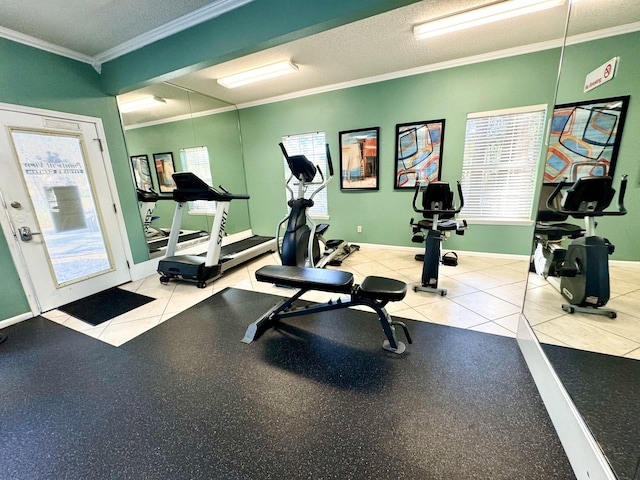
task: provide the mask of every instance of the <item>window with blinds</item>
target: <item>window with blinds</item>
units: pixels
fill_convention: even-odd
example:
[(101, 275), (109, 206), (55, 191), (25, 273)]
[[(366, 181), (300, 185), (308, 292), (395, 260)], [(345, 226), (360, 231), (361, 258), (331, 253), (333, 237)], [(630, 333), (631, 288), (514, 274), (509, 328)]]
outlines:
[(467, 118), (462, 178), (464, 201), (463, 213), (466, 219), (502, 222), (515, 222), (530, 221), (539, 161), (543, 142), (546, 104), (527, 107), (489, 112), (468, 114)]
[[(208, 151), (205, 145), (200, 147), (195, 147), (185, 148), (180, 150), (180, 155), (183, 171), (191, 172), (207, 183), (208, 185), (213, 186)], [(192, 202), (188, 202), (188, 212), (192, 214), (211, 215), (215, 214), (215, 202), (211, 202), (200, 200)]]
[[(289, 156), (298, 155), (304, 155), (315, 165), (319, 167), (326, 179), (328, 173), (327, 168), (325, 132), (315, 132), (312, 133), (293, 135), (283, 137), (282, 141)], [(327, 189), (326, 188), (314, 197), (314, 206), (309, 209), (309, 214), (313, 217), (328, 217)], [(306, 199), (317, 189), (317, 185), (308, 185), (305, 195)], [(283, 159), (285, 179), (288, 179), (291, 174), (286, 159)], [(294, 179), (289, 185), (297, 195), (298, 182)], [(321, 178), (318, 172), (313, 182), (321, 183)], [(287, 190), (287, 200), (290, 200), (290, 194)]]

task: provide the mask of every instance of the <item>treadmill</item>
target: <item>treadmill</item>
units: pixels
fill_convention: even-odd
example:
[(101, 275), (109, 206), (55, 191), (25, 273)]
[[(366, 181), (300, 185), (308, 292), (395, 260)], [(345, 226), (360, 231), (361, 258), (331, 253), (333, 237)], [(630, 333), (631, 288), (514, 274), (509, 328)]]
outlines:
[[(160, 275), (160, 283), (166, 284), (172, 279), (195, 282), (199, 288), (204, 288), (208, 282), (219, 278), (225, 271), (265, 253), (277, 251), (276, 238), (270, 237), (254, 236), (222, 247), (222, 243), (230, 202), (237, 199), (248, 200), (250, 195), (230, 193), (221, 186), (215, 189), (191, 172), (179, 172), (172, 175), (176, 187), (172, 194), (176, 205), (166, 252), (166, 257), (159, 262), (157, 271)], [(187, 202), (199, 200), (216, 202), (216, 213), (207, 249), (206, 255), (175, 255), (183, 216)]]

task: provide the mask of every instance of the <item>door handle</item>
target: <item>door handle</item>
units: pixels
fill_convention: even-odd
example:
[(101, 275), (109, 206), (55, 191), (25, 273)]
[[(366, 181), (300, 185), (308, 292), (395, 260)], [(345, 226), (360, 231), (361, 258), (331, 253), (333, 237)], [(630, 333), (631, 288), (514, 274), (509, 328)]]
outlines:
[(33, 237), (33, 235), (41, 235), (41, 233), (39, 232), (32, 232), (30, 228), (27, 226), (21, 226), (23, 227), (19, 227), (19, 232), (21, 240), (25, 242), (31, 241)]

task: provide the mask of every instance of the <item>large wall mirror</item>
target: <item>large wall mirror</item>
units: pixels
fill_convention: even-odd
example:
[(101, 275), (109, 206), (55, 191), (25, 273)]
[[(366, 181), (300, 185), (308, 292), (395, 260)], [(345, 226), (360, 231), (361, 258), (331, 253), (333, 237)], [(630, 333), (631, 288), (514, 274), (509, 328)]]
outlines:
[[(640, 58), (637, 53), (640, 37), (640, 3), (628, 0), (580, 0), (572, 3), (552, 125), (540, 203), (536, 242), (538, 265), (532, 264), (526, 295), (524, 313), (550, 362), (618, 478), (631, 480), (640, 478), (640, 297), (640, 166), (638, 162), (640, 118)], [(605, 211), (620, 213), (619, 197), (623, 176), (628, 175), (624, 203), (627, 213), (594, 217), (589, 228), (589, 218), (576, 213), (554, 218), (552, 214), (566, 210), (574, 212), (601, 208), (583, 198), (572, 202), (571, 198), (594, 193), (601, 180), (576, 182), (582, 177), (596, 177), (608, 173), (612, 175), (615, 194)], [(605, 303), (599, 307), (606, 315), (574, 311), (579, 303)], [(575, 225), (571, 239), (571, 226), (558, 236), (557, 221)]]
[[(140, 213), (151, 258), (163, 255), (167, 245), (175, 208), (172, 192), (175, 187), (171, 177), (174, 172), (190, 170), (202, 177), (214, 187), (222, 185), (231, 192), (246, 192), (239, 119), (237, 110), (233, 104), (193, 90), (182, 85), (179, 78), (169, 82), (163, 82), (118, 96), (118, 101), (140, 209)], [(206, 212), (191, 212), (183, 217), (180, 238), (180, 248), (188, 247), (206, 241), (212, 227), (213, 215)], [(227, 228), (228, 233), (250, 229), (247, 202), (232, 202)], [(139, 103), (148, 101), (158, 105), (137, 109)], [(184, 162), (190, 162), (188, 169)]]

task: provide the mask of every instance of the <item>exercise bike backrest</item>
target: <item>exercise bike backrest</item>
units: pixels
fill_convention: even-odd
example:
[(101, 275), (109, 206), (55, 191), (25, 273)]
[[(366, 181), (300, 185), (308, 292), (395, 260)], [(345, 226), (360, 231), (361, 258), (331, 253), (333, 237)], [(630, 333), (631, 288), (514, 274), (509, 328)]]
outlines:
[[(420, 183), (416, 184), (413, 202), (413, 210), (422, 214), (424, 218), (430, 218), (436, 215), (441, 219), (448, 219), (453, 218), (455, 214), (459, 213), (464, 205), (464, 199), (460, 182), (457, 182), (458, 195), (460, 200), (460, 205), (456, 208), (454, 201), (454, 194), (450, 187), (448, 182), (439, 181), (430, 182), (425, 186), (421, 185)], [(422, 208), (418, 207), (417, 203), (418, 195), (422, 190)]]
[(249, 195), (245, 194), (233, 194), (229, 192), (221, 186), (217, 187), (222, 191), (217, 190), (206, 183), (192, 172), (179, 172), (172, 175), (176, 187), (173, 192), (173, 199), (177, 202), (196, 201), (198, 200), (228, 202), (235, 199), (250, 199)]
[[(546, 204), (548, 209), (562, 215), (569, 215), (575, 218), (614, 216), (626, 215), (627, 211), (624, 206), (624, 199), (627, 181), (627, 175), (622, 175), (618, 197), (618, 210), (605, 211), (610, 205), (616, 193), (613, 187), (613, 178), (608, 176), (584, 176), (573, 182), (559, 182), (554, 191), (548, 198)], [(557, 200), (564, 189), (564, 195), (560, 201)]]

